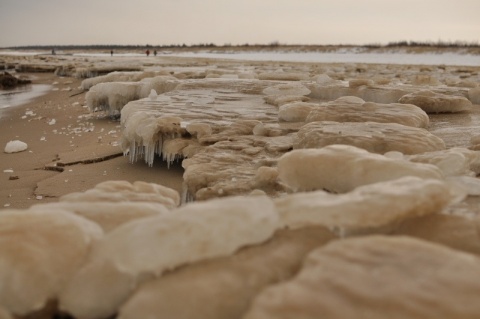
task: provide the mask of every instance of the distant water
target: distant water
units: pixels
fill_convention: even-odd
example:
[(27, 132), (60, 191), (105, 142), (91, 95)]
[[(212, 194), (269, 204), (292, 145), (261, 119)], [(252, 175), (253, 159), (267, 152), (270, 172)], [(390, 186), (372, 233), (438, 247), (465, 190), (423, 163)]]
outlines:
[(426, 65), (447, 65), (470, 66), (480, 66), (480, 55), (475, 55), (455, 53), (443, 53), (439, 54), (425, 53), (418, 54), (404, 53), (357, 53), (348, 52), (323, 53), (317, 52), (289, 52), (285, 53), (279, 52), (236, 52), (228, 53), (190, 52), (174, 54), (163, 54), (168, 56), (209, 58), (242, 60), (255, 61), (278, 61), (301, 62), (334, 63), (364, 63), (387, 64), (403, 64)]
[(14, 89), (8, 90), (0, 90), (0, 110), (5, 108), (24, 104), (35, 98), (44, 94), (52, 87), (50, 85), (40, 84), (28, 84), (26, 85), (21, 85)]

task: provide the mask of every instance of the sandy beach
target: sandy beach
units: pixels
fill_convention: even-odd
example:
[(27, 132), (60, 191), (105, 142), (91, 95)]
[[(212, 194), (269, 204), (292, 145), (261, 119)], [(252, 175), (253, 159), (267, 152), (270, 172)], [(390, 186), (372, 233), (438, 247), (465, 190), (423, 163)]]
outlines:
[[(183, 169), (180, 164), (171, 166), (167, 171), (166, 164), (158, 160), (152, 169), (142, 161), (131, 164), (123, 154), (117, 142), (120, 132), (119, 121), (110, 118), (104, 114), (93, 114), (85, 107), (85, 95), (79, 87), (82, 80), (68, 77), (59, 77), (53, 74), (34, 73), (22, 75), (31, 78), (34, 84), (47, 84), (52, 86), (47, 93), (23, 105), (1, 109), (0, 128), (0, 144), (2, 148), (0, 155), (1, 170), (0, 189), (0, 207), (19, 208), (26, 208), (39, 203), (57, 201), (60, 196), (73, 192), (84, 191), (103, 181), (110, 180), (124, 180), (132, 182), (138, 180), (162, 184), (181, 192)], [(28, 144), (28, 149), (22, 152), (8, 154), (2, 151), (4, 146), (11, 140), (19, 140)], [(56, 162), (63, 166), (53, 167)], [(26, 115), (30, 110), (33, 115)]]

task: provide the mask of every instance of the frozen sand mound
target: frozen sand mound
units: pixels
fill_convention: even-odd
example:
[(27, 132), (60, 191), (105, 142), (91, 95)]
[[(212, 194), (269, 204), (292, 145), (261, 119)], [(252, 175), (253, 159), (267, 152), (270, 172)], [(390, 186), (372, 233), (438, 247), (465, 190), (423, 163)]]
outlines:
[(426, 90), (427, 91), (422, 91), (408, 94), (400, 98), (399, 103), (413, 104), (419, 107), (428, 113), (451, 113), (467, 111), (472, 108), (472, 102), (465, 97), (457, 96), (447, 95)]

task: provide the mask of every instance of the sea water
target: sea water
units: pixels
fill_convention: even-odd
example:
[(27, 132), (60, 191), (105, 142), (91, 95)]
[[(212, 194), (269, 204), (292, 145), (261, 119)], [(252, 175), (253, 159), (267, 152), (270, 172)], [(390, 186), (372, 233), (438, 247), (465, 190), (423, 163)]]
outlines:
[(51, 88), (51, 85), (41, 84), (29, 84), (25, 85), (21, 85), (13, 89), (5, 90), (0, 90), (0, 110), (5, 108), (19, 105), (24, 104), (35, 98), (44, 94)]

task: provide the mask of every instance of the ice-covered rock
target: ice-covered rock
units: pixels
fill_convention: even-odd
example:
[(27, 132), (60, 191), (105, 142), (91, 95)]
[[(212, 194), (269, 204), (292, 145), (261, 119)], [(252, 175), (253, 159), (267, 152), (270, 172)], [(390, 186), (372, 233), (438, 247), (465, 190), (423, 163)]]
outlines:
[(340, 193), (348, 192), (359, 186), (392, 180), (405, 176), (414, 176), (426, 179), (443, 179), (442, 173), (435, 165), (417, 163), (389, 158), (382, 155), (371, 153), (357, 147), (345, 145), (331, 145), (318, 149), (311, 149), (295, 150), (285, 154), (278, 160), (278, 170), (281, 181), (295, 191), (327, 190), (331, 192)]
[(60, 308), (76, 317), (88, 319), (108, 317), (116, 312), (118, 308), (135, 288), (136, 284), (153, 275), (159, 276), (166, 271), (171, 270), (183, 265), (211, 258), (231, 255), (242, 247), (263, 242), (270, 238), (279, 226), (278, 214), (272, 201), (264, 195), (253, 197), (236, 197), (199, 203), (193, 203), (178, 209), (171, 214), (141, 219), (125, 224), (112, 231), (93, 249), (88, 262), (71, 281), (60, 297)]
[(349, 81), (348, 82), (349, 87), (352, 88), (358, 88), (362, 86), (365, 86), (370, 87), (374, 85), (374, 81), (370, 79), (364, 79), (361, 78), (357, 79), (353, 79)]
[(336, 237), (324, 227), (311, 227), (293, 231), (287, 230), (278, 231), (272, 239), (263, 244), (243, 249), (231, 257), (219, 258), (185, 267), (141, 286), (120, 310), (118, 319), (146, 318), (160, 314), (165, 317), (174, 318), (221, 319), (241, 318), (242, 314), (247, 311), (251, 301), (262, 289), (278, 282), (286, 280), (294, 276), (306, 254), (313, 249), (321, 246)]
[(21, 152), (27, 150), (28, 146), (26, 143), (19, 140), (14, 140), (8, 142), (5, 147), (4, 150), (5, 153), (12, 153)]
[(347, 235), (363, 233), (387, 232), (400, 222), (409, 218), (440, 212), (453, 198), (450, 194), (449, 186), (443, 181), (431, 179), (422, 179), (412, 176), (358, 187), (349, 193), (337, 195), (319, 191), (289, 195), (275, 199), (275, 203), (279, 212), (282, 221), (287, 227), (295, 229), (311, 226), (324, 226), (338, 233), (343, 236)]
[(134, 182), (133, 184), (126, 181), (108, 181), (97, 184), (95, 187), (84, 192), (78, 192), (65, 195), (60, 198), (60, 202), (109, 202), (113, 203), (124, 202), (149, 202), (161, 204), (168, 208), (176, 208), (180, 203), (180, 197), (177, 191), (161, 185), (139, 181)]
[(385, 104), (370, 102), (366, 102), (359, 98), (355, 97), (342, 97), (334, 101), (320, 104), (306, 117), (306, 122), (326, 121), (347, 122), (368, 122), (391, 123), (396, 123), (408, 126), (426, 128), (429, 124), (429, 119), (427, 114), (421, 109), (415, 105), (395, 103)]
[(319, 148), (333, 144), (343, 144), (350, 145), (362, 148), (371, 152), (382, 154), (391, 151), (397, 151), (407, 154), (415, 154), (446, 149), (443, 140), (424, 129), (393, 123), (357, 122), (342, 122), (324, 121), (322, 122), (312, 122), (305, 125), (299, 130), (294, 142), (294, 149), (313, 148)]
[(60, 293), (83, 264), (92, 245), (104, 235), (101, 229), (97, 224), (65, 211), (52, 211), (45, 209), (32, 211), (26, 210), (0, 210), (0, 304), (13, 314), (23, 316), (42, 309), (48, 301), (56, 299)]
[(293, 280), (269, 287), (256, 297), (249, 311), (243, 318), (248, 319), (265, 318), (318, 318), (319, 314), (334, 318), (363, 318), (378, 319), (387, 317), (420, 319), (421, 318), (475, 318), (480, 312), (480, 306), (475, 300), (480, 291), (480, 258), (475, 256), (421, 240), (405, 237), (367, 236), (367, 237), (333, 241), (309, 254), (300, 272)]
[(462, 96), (447, 95), (426, 90), (413, 93), (411, 93), (401, 97), (398, 101), (399, 103), (412, 104), (416, 105), (422, 109), (427, 113), (452, 113), (466, 111), (471, 110), (473, 104), (466, 98)]

